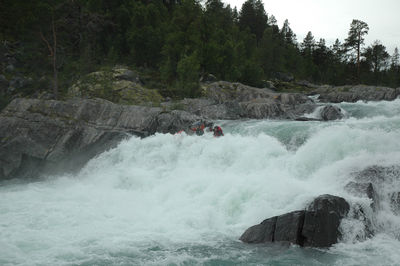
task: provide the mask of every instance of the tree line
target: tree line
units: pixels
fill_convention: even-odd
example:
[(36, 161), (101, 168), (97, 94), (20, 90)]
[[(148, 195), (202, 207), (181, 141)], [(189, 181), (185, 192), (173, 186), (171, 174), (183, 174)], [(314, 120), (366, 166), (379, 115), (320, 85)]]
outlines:
[(58, 87), (64, 87), (81, 75), (95, 70), (104, 65), (124, 64), (149, 71), (154, 79), (160, 80), (164, 96), (181, 97), (194, 97), (200, 94), (198, 82), (200, 75), (211, 73), (221, 80), (236, 81), (255, 86), (263, 87), (265, 80), (274, 79), (278, 73), (291, 73), (298, 80), (307, 80), (311, 82), (337, 85), (361, 83), (396, 87), (400, 86), (400, 65), (398, 48), (390, 56), (385, 47), (379, 40), (366, 47), (364, 41), (369, 29), (368, 24), (356, 19), (351, 22), (347, 38), (341, 43), (338, 38), (332, 46), (327, 46), (325, 39), (316, 40), (310, 31), (304, 39), (299, 42), (287, 19), (280, 28), (274, 16), (267, 13), (261, 0), (246, 0), (239, 11), (218, 0), (80, 0), (1, 0), (0, 23), (0, 37), (4, 40), (23, 43), (23, 58), (28, 72), (51, 75), (54, 81), (53, 86), (57, 96)]

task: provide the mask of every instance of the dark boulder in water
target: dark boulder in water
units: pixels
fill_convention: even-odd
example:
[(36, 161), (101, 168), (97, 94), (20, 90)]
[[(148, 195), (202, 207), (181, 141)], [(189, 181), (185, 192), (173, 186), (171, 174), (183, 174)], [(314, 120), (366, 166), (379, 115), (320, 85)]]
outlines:
[(303, 245), (303, 238), (301, 234), (304, 222), (305, 211), (296, 211), (288, 213), (278, 216), (277, 218), (274, 235), (274, 242), (289, 242), (294, 244)]
[(330, 105), (324, 106), (320, 113), (321, 119), (325, 121), (336, 120), (341, 119), (345, 116), (344, 115), (340, 108), (336, 106)]
[(261, 224), (255, 225), (247, 229), (240, 238), (241, 241), (248, 243), (258, 243), (273, 242), (274, 240), (274, 234), (276, 225), (277, 217), (277, 216), (264, 220)]
[(302, 246), (319, 247), (329, 247), (337, 242), (341, 235), (339, 229), (340, 222), (347, 214), (350, 208), (349, 204), (343, 198), (331, 195), (321, 195), (315, 199), (305, 210), (296, 211), (277, 216), (264, 220), (261, 224), (253, 226), (247, 229), (239, 239), (246, 243), (286, 242), (288, 242)]
[(318, 197), (310, 204), (305, 212), (304, 224), (302, 231), (302, 235), (304, 238), (304, 246), (319, 247), (328, 247), (336, 243), (339, 239), (341, 235), (339, 230), (339, 226), (342, 219), (348, 214), (350, 207), (346, 200), (340, 197), (329, 195), (323, 195)]

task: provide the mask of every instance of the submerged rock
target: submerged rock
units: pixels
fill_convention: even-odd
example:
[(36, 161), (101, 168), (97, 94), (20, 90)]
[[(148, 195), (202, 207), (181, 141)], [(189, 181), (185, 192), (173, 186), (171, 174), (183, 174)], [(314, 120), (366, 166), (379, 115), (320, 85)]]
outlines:
[(376, 191), (374, 188), (373, 184), (370, 182), (362, 183), (364, 182), (352, 182), (354, 181), (347, 183), (344, 188), (346, 191), (356, 196), (361, 197), (366, 197), (372, 200), (371, 205), (371, 206), (375, 210), (378, 204), (378, 196)]
[(241, 242), (250, 243), (283, 242), (288, 242), (302, 246), (319, 247), (328, 247), (336, 243), (339, 239), (341, 235), (339, 228), (341, 220), (349, 213), (350, 206), (343, 198), (330, 195), (321, 195), (315, 199), (305, 210), (291, 212), (264, 220), (261, 224), (250, 227), (244, 232), (240, 238)]
[(391, 209), (395, 214), (400, 215), (400, 192), (394, 192), (391, 194), (390, 201), (390, 205)]

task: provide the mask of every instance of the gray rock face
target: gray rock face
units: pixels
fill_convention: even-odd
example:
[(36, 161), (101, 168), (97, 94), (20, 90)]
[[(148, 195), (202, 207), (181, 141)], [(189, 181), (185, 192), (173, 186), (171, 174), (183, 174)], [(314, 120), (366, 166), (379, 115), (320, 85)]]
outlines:
[(65, 102), (52, 100), (26, 99), (15, 99), (0, 113), (0, 178), (25, 177), (33, 177), (42, 172), (48, 172), (69, 171), (77, 169), (95, 155), (116, 145), (122, 139), (131, 135), (142, 136), (147, 136), (156, 132), (176, 132), (180, 126), (187, 127), (192, 123), (201, 118), (183, 111), (177, 112), (162, 112), (161, 108), (117, 105), (104, 100), (94, 99), (90, 100), (74, 99)]
[(337, 242), (341, 235), (339, 229), (341, 219), (345, 217), (349, 211), (350, 205), (342, 198), (330, 195), (321, 195), (315, 199), (305, 210), (296, 211), (267, 219), (260, 224), (248, 228), (240, 238), (240, 240), (246, 243), (284, 242), (288, 242), (302, 246), (321, 247), (329, 247)]
[(189, 113), (185, 111), (177, 110), (169, 112), (162, 112), (155, 116), (149, 125), (149, 130), (151, 133), (156, 132), (173, 134), (179, 131), (187, 128), (196, 121), (202, 120), (200, 117)]
[(321, 115), (321, 119), (325, 121), (336, 120), (341, 119), (345, 116), (344, 115), (340, 108), (336, 106), (330, 105), (328, 105), (322, 108), (320, 115)]
[[(306, 95), (291, 93), (277, 93), (269, 89), (261, 89), (248, 86), (238, 83), (232, 83), (220, 81), (203, 86), (203, 90), (208, 104), (205, 106), (198, 107), (198, 113), (210, 118), (217, 119), (231, 119), (246, 118), (263, 119), (267, 118), (272, 119), (292, 119), (298, 117), (306, 112), (310, 112), (317, 107)], [(212, 117), (210, 115), (211, 113), (219, 115)], [(213, 110), (212, 112), (208, 112), (204, 109)]]
[(346, 85), (348, 86), (330, 87), (320, 87), (313, 92), (320, 95), (319, 100), (323, 102), (330, 102), (334, 103), (347, 102), (355, 102), (361, 100), (366, 101), (395, 100), (400, 93), (399, 90), (392, 88), (372, 86), (360, 85), (352, 86)]
[(230, 101), (222, 103), (218, 103), (214, 100), (202, 98), (196, 99), (183, 99), (180, 103), (185, 111), (210, 119), (237, 119), (241, 118), (242, 110), (239, 104), (234, 101)]

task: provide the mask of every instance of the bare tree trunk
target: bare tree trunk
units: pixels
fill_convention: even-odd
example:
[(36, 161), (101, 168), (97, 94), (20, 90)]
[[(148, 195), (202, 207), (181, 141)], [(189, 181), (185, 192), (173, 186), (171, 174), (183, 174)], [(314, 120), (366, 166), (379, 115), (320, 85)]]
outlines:
[(52, 22), (53, 40), (53, 71), (54, 83), (53, 92), (56, 100), (58, 97), (58, 80), (57, 61), (57, 39), (55, 26), (54, 19), (54, 15), (52, 15)]
[(42, 31), (39, 32), (40, 36), (43, 41), (47, 46), (49, 51), (49, 55), (52, 59), (53, 73), (53, 93), (56, 100), (58, 97), (58, 81), (57, 60), (57, 38), (55, 24), (54, 19), (54, 15), (52, 15), (52, 26), (53, 42), (53, 46), (51, 46), (49, 42), (45, 37), (42, 32)]
[(361, 38), (361, 33), (358, 34), (357, 53), (357, 80), (359, 84), (360, 82), (360, 54)]

